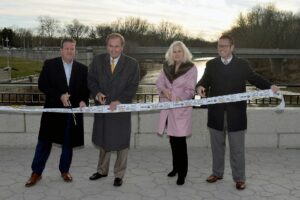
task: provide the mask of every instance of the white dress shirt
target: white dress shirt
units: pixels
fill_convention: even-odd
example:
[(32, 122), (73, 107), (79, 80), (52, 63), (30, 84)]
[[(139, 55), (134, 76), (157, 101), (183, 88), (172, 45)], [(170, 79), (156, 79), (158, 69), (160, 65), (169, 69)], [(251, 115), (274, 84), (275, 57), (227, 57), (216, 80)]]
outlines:
[(71, 63), (67, 63), (64, 61), (63, 60), (63, 64), (66, 77), (68, 86), (69, 86), (70, 79), (72, 70), (73, 60)]
[[(227, 59), (221, 57), (221, 61), (226, 65), (228, 65), (231, 61), (233, 57), (232, 55)], [(226, 60), (226, 61), (225, 62), (225, 60)]]

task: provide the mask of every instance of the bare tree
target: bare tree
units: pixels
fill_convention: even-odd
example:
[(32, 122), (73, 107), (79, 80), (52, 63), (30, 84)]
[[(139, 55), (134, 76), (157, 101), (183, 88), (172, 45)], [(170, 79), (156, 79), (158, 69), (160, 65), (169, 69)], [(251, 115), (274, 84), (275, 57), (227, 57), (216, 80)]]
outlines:
[(264, 7), (260, 6), (254, 7), (250, 12), (244, 15), (240, 14), (235, 26), (225, 33), (233, 35), (235, 39), (239, 43), (239, 47), (266, 48), (299, 48), (300, 44), (299, 32), (300, 32), (299, 16), (295, 15), (291, 12), (281, 11), (277, 10), (273, 4), (270, 4)]
[(53, 38), (53, 37), (58, 30), (59, 28), (59, 21), (49, 16), (39, 16), (38, 19), (39, 25), (38, 30), (41, 37), (44, 37)]
[(31, 43), (32, 41), (33, 35), (32, 30), (24, 28), (16, 28), (15, 30), (14, 28), (15, 38), (17, 46), (19, 46), (25, 48), (27, 48), (33, 45)]
[(96, 28), (92, 26), (88, 29), (90, 30), (88, 36), (88, 38), (93, 39), (97, 39), (97, 35)]
[(145, 20), (140, 18), (134, 17), (128, 17), (124, 19), (119, 19), (111, 24), (113, 25), (112, 26), (113, 30), (122, 34), (126, 37), (133, 39), (137, 38), (138, 36), (145, 35), (149, 29), (150, 24)]
[(86, 34), (88, 33), (89, 29), (89, 27), (81, 23), (76, 19), (75, 18), (72, 22), (72, 23), (66, 25), (65, 31), (67, 34), (69, 36), (77, 40), (78, 40)]
[(182, 26), (175, 24), (171, 22), (165, 21), (161, 21), (156, 28), (156, 33), (158, 36), (160, 40), (168, 42), (174, 40), (182, 40), (186, 37), (183, 31), (183, 30)]
[(105, 44), (105, 40), (107, 36), (108, 35), (113, 32), (115, 32), (109, 24), (100, 24), (102, 25), (97, 25), (96, 28), (96, 36), (100, 39), (101, 43), (101, 44)]

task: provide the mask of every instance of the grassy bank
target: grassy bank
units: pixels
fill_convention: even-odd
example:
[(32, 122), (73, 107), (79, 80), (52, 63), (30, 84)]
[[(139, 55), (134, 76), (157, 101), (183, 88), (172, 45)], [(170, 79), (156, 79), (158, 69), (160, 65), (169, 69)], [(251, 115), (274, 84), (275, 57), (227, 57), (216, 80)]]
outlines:
[[(42, 66), (42, 62), (34, 60), (18, 58), (10, 57), (9, 62), (9, 64), (12, 69), (12, 78), (14, 78), (26, 76), (35, 74), (40, 73)], [(3, 68), (7, 66), (7, 58), (5, 57), (1, 57), (0, 55), (0, 68)]]

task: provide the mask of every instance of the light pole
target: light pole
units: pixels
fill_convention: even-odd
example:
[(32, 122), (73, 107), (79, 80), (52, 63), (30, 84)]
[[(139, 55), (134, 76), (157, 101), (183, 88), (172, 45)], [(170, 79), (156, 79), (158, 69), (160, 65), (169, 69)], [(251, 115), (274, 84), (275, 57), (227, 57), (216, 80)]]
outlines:
[(9, 41), (8, 37), (6, 37), (5, 41), (6, 43), (7, 48), (8, 47), (8, 43)]
[(9, 41), (8, 37), (6, 37), (6, 40), (5, 40), (7, 48), (8, 48), (7, 55), (7, 67), (9, 68), (10, 67), (9, 64), (9, 52), (10, 54), (9, 49), (8, 43)]
[(24, 44), (23, 55), (24, 59), (26, 56), (26, 47), (25, 34), (24, 34), (23, 38), (24, 36), (24, 42), (23, 40)]

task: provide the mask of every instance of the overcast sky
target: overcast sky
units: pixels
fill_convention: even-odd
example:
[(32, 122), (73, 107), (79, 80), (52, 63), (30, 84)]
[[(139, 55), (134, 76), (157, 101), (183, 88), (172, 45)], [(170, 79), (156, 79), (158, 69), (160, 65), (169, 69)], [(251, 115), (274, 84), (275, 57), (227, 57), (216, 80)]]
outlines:
[(220, 33), (230, 28), (234, 23), (240, 13), (250, 11), (253, 6), (260, 5), (264, 5), (271, 2), (279, 9), (289, 11), (296, 13), (300, 13), (300, 0), (49, 0), (0, 0), (0, 27), (12, 27), (14, 26), (26, 28), (33, 28), (38, 26), (37, 17), (43, 15), (47, 15), (59, 20), (62, 24), (69, 23), (76, 18), (81, 22), (88, 25), (94, 25), (104, 23), (109, 23), (119, 18), (123, 18), (129, 16), (140, 17), (147, 20), (151, 23), (158, 23), (163, 20), (173, 22), (182, 26), (186, 32), (194, 36), (200, 36), (209, 40), (216, 39)]

